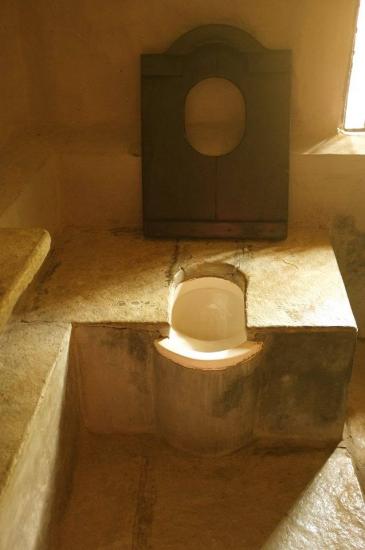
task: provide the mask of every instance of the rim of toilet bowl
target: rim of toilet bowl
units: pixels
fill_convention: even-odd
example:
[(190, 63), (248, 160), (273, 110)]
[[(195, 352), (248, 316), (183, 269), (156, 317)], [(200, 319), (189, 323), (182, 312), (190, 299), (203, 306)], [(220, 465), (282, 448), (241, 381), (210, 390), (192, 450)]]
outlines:
[(168, 337), (154, 341), (155, 350), (161, 355), (172, 362), (188, 368), (203, 370), (207, 371), (212, 370), (220, 370), (242, 363), (247, 362), (248, 367), (246, 375), (251, 374), (255, 367), (254, 363), (248, 361), (261, 351), (263, 346), (263, 342), (247, 341), (238, 346), (218, 352), (199, 352), (192, 350), (178, 351)]

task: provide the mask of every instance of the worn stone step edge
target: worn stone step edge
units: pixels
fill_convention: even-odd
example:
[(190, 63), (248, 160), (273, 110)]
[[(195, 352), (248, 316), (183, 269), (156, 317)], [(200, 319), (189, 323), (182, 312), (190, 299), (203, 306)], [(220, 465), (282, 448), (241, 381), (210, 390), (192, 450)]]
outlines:
[(8, 325), (0, 337), (0, 415), (3, 428), (0, 432), (0, 502), (5, 488), (16, 466), (21, 449), (28, 436), (33, 417), (37, 410), (42, 404), (47, 386), (62, 354), (68, 353), (71, 331), (71, 324), (26, 323), (15, 321)]
[(10, 316), (19, 298), (31, 282), (43, 263), (50, 249), (51, 241), (49, 233), (43, 229), (20, 229), (0, 228), (0, 332), (2, 331)]

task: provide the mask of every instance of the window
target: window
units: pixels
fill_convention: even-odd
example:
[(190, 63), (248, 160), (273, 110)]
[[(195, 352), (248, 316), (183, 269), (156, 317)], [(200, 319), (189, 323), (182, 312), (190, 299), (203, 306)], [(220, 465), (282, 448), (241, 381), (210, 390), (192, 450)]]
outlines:
[(359, 12), (358, 13), (353, 57), (345, 112), (344, 129), (348, 131), (365, 131), (365, 0), (360, 0)]

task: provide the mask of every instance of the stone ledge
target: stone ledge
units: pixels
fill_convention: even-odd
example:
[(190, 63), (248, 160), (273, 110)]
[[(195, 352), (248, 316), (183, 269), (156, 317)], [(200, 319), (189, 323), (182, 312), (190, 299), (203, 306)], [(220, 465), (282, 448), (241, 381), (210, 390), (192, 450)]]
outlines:
[(258, 330), (309, 331), (313, 330), (356, 331), (356, 326), (332, 247), (326, 234), (290, 230), (288, 239), (277, 243), (243, 242), (231, 240), (214, 240), (180, 241), (144, 238), (141, 234), (118, 230), (68, 229), (55, 244), (55, 253), (49, 260), (43, 277), (24, 305), (21, 317), (28, 321), (67, 322), (77, 323), (162, 324), (167, 323), (169, 292), (174, 274), (182, 267), (187, 273), (193, 271), (202, 276), (224, 264), (240, 271), (248, 280), (246, 302), (247, 325), (251, 332)]
[(30, 283), (45, 259), (50, 249), (50, 237), (47, 231), (40, 229), (8, 229), (0, 228), (0, 235), (0, 330), (2, 329), (9, 318), (14, 307), (20, 296)]
[(28, 427), (38, 405), (42, 398), (47, 381), (57, 362), (58, 358), (68, 345), (71, 329), (70, 325), (65, 324), (25, 323), (14, 321), (8, 325), (0, 337), (0, 413), (1, 421), (0, 458), (0, 492), (8, 480), (10, 470), (16, 462), (16, 458), (25, 439)]
[(365, 156), (365, 132), (349, 132), (339, 131), (338, 133), (317, 143), (304, 146), (302, 145), (293, 150), (293, 154), (305, 155), (324, 156), (324, 155), (329, 156)]

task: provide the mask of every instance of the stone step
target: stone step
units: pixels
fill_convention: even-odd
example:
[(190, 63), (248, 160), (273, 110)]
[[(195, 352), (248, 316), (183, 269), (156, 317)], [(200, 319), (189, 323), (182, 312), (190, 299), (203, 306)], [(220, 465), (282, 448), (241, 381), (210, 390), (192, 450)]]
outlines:
[(0, 331), (3, 329), (13, 310), (20, 296), (28, 286), (40, 268), (48, 253), (50, 248), (51, 241), (49, 233), (43, 229), (0, 228)]

